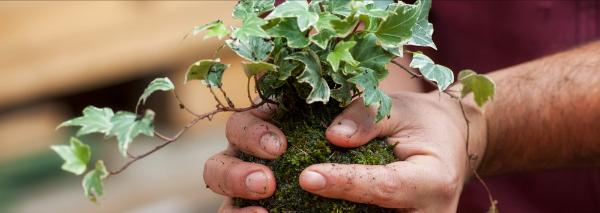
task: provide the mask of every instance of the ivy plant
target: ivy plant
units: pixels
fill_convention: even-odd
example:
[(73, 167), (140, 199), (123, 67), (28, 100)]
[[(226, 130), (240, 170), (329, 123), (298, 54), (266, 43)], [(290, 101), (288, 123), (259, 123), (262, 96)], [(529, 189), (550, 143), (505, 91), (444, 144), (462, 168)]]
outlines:
[[(189, 66), (184, 83), (203, 83), (214, 97), (202, 97), (216, 100), (217, 106), (213, 112), (197, 113), (187, 107), (176, 94), (174, 85), (169, 78), (159, 78), (152, 81), (142, 93), (134, 110), (115, 112), (111, 109), (89, 106), (84, 109), (81, 116), (64, 122), (59, 127), (75, 127), (79, 128), (69, 144), (51, 146), (65, 162), (61, 168), (76, 175), (85, 174), (82, 185), (87, 198), (94, 202), (104, 194), (103, 181), (112, 176), (119, 174), (135, 162), (174, 142), (189, 128), (202, 120), (209, 120), (219, 112), (239, 112), (253, 109), (267, 103), (278, 104), (278, 97), (291, 92), (290, 88), (309, 88), (300, 99), (306, 104), (326, 104), (333, 100), (341, 107), (345, 107), (354, 99), (363, 98), (365, 106), (377, 108), (375, 123), (390, 116), (392, 100), (378, 85), (388, 76), (388, 66), (396, 66), (436, 87), (439, 92), (447, 94), (459, 100), (471, 93), (477, 105), (482, 106), (494, 97), (495, 83), (489, 78), (469, 70), (459, 71), (458, 80), (462, 85), (461, 96), (453, 95), (449, 88), (455, 88), (455, 77), (451, 69), (436, 63), (424, 53), (407, 51), (406, 46), (437, 49), (432, 39), (433, 25), (427, 20), (432, 0), (418, 0), (413, 4), (384, 0), (289, 0), (275, 7), (274, 0), (240, 0), (233, 9), (233, 17), (241, 23), (236, 26), (227, 26), (223, 21), (218, 20), (193, 28), (191, 35), (204, 35), (204, 39), (224, 39), (224, 44), (241, 58), (244, 73), (248, 79), (248, 91), (249, 105), (238, 108), (229, 98), (223, 89), (222, 75), (231, 65), (222, 63), (219, 58), (201, 59)], [(173, 136), (166, 136), (155, 129), (153, 123), (155, 114), (151, 109), (139, 110), (153, 92), (168, 91), (175, 95), (182, 109), (186, 110), (194, 119)], [(130, 160), (116, 170), (108, 170), (101, 159), (95, 162), (93, 168), (88, 168), (92, 154), (90, 147), (81, 141), (80, 137), (89, 134), (102, 134), (107, 140), (114, 138), (122, 156)], [(139, 136), (154, 137), (164, 143), (140, 155), (130, 154), (128, 149)], [(410, 64), (405, 66), (393, 60), (400, 57), (412, 57)], [(258, 102), (252, 100), (252, 90), (261, 98)], [(251, 89), (251, 80), (257, 88)]]

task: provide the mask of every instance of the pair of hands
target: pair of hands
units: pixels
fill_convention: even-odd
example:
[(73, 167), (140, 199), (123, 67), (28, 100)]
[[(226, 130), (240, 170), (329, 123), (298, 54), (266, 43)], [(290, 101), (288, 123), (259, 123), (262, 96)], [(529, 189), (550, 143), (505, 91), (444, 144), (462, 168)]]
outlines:
[[(300, 185), (304, 190), (321, 196), (377, 205), (382, 207), (403, 209), (412, 212), (455, 212), (463, 184), (471, 175), (466, 150), (467, 127), (457, 101), (437, 94), (403, 93), (389, 95), (393, 99), (391, 118), (374, 123), (375, 109), (365, 107), (361, 100), (357, 99), (340, 114), (327, 129), (326, 138), (335, 145), (342, 147), (358, 147), (377, 137), (387, 137), (387, 141), (392, 144), (398, 143), (394, 150), (395, 155), (401, 160), (387, 165), (345, 165), (319, 164), (308, 167), (300, 174)], [(216, 193), (229, 197), (239, 197), (249, 199), (261, 199), (269, 197), (274, 193), (276, 186), (274, 175), (268, 167), (259, 164), (244, 162), (234, 156), (240, 151), (266, 159), (274, 159), (285, 152), (287, 145), (286, 136), (275, 126), (265, 121), (269, 119), (272, 109), (266, 106), (250, 111), (232, 114), (225, 131), (230, 145), (226, 150), (211, 157), (206, 163), (204, 169), (204, 180), (208, 187)], [(480, 159), (485, 147), (485, 121), (480, 111), (470, 104), (465, 104), (465, 110), (471, 123), (469, 153), (477, 153)], [(219, 211), (224, 212), (268, 212), (263, 208), (258, 206), (239, 208), (232, 207), (231, 198), (227, 198)], [(361, 176), (366, 178), (353, 178)]]

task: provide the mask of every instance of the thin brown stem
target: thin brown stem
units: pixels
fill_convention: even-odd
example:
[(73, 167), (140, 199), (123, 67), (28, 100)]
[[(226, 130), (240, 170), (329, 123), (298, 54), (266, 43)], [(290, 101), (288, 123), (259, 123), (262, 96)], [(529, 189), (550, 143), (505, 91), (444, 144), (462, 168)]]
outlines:
[(179, 105), (179, 108), (182, 109), (183, 109), (192, 115), (194, 115), (196, 117), (200, 116), (199, 115), (191, 110), (192, 109), (187, 108), (187, 107), (182, 101), (178, 94), (175, 90), (173, 90), (173, 94), (177, 101)]
[(235, 106), (233, 102), (231, 100), (227, 95), (225, 91), (223, 90), (221, 86), (218, 87), (221, 92), (226, 100), (229, 107), (234, 108), (235, 108)]
[(251, 78), (249, 77), (247, 81), (247, 95), (249, 100), (252, 106), (253, 104), (254, 106), (254, 102), (251, 96), (251, 90), (250, 86)]
[(214, 91), (212, 87), (212, 86), (209, 85), (207, 86), (214, 99), (217, 103), (217, 108), (221, 107), (225, 107), (225, 106), (218, 97)]

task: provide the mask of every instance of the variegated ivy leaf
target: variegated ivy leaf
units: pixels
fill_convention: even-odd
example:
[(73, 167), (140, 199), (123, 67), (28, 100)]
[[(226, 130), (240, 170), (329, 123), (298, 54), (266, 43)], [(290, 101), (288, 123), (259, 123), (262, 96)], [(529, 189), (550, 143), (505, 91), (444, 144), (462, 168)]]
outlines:
[(229, 31), (225, 26), (221, 20), (217, 20), (207, 24), (198, 26), (196, 27), (192, 30), (192, 35), (194, 36), (201, 32), (206, 30), (207, 32), (204, 37), (203, 39), (206, 39), (212, 37), (218, 37), (218, 39), (221, 39), (229, 34)]
[(251, 38), (252, 37), (256, 37), (269, 38), (269, 37), (268, 33), (263, 30), (261, 26), (262, 26), (268, 23), (268, 22), (260, 18), (253, 16), (248, 16), (242, 21), (242, 25), (240, 27), (233, 30), (232, 35), (235, 38), (245, 41)]
[(340, 41), (340, 42), (336, 44), (335, 49), (328, 54), (326, 59), (331, 65), (334, 71), (337, 72), (341, 60), (353, 66), (358, 66), (359, 62), (354, 59), (349, 51), (356, 45), (356, 41)]
[(264, 73), (271, 72), (276, 72), (277, 70), (277, 66), (269, 63), (263, 62), (257, 62), (253, 63), (242, 63), (244, 71), (248, 78), (249, 78), (256, 75), (261, 77)]
[(185, 82), (193, 80), (201, 80), (203, 84), (210, 86), (214, 86), (219, 87), (221, 86), (221, 79), (225, 69), (229, 68), (229, 65), (220, 63), (220, 59), (216, 58), (218, 59), (212, 60), (202, 60), (198, 61), (190, 66), (186, 74)]
[(429, 11), (431, 7), (431, 0), (419, 0), (417, 3), (420, 13), (417, 21), (412, 29), (412, 35), (410, 39), (407, 44), (417, 46), (427, 46), (436, 49), (436, 47), (432, 39), (433, 29), (433, 25), (428, 21), (428, 17)]
[(390, 5), (395, 3), (394, 0), (367, 0), (367, 2), (372, 2), (372, 3), (375, 8), (386, 10)]
[(287, 49), (282, 49), (277, 55), (275, 58), (275, 63), (279, 69), (277, 70), (278, 78), (276, 78), (280, 81), (284, 81), (291, 76), (293, 70), (295, 70), (299, 65), (300, 64), (296, 62), (298, 61), (290, 60), (286, 60), (286, 58), (289, 54), (289, 50)]
[(425, 55), (421, 53), (415, 52), (417, 53), (413, 53), (413, 58), (410, 64), (410, 67), (419, 69), (424, 78), (431, 81), (435, 82), (437, 86), (439, 91), (444, 91), (448, 86), (452, 84), (454, 80), (454, 76), (452, 70), (444, 66), (434, 63), (430, 58)]
[(262, 38), (258, 37), (250, 37), (246, 40), (236, 39), (230, 39), (226, 40), (226, 44), (237, 54), (241, 57), (247, 60), (256, 62), (265, 61), (269, 56), (273, 50), (274, 46), (273, 42), (267, 39)]
[(378, 109), (376, 117), (376, 122), (377, 122), (386, 117), (389, 116), (391, 109), (391, 98), (378, 88), (379, 81), (376, 76), (374, 71), (368, 68), (359, 68), (362, 72), (358, 75), (353, 77), (347, 80), (363, 88), (363, 98), (365, 106), (369, 106), (376, 105)]
[(339, 85), (335, 88), (331, 90), (331, 97), (340, 102), (340, 107), (344, 107), (348, 105), (352, 100), (352, 91), (354, 87), (354, 85), (348, 81), (347, 77), (342, 74), (343, 73), (337, 72), (331, 72), (330, 74), (332, 78), (332, 80)]
[(470, 93), (473, 93), (475, 101), (479, 107), (483, 107), (485, 103), (492, 99), (495, 93), (495, 84), (493, 80), (487, 76), (478, 74), (471, 70), (464, 70), (459, 73), (458, 78), (462, 85), (463, 86), (461, 92), (463, 98)]
[(380, 24), (379, 27), (375, 33), (381, 44), (389, 46), (397, 46), (401, 45), (405, 43), (411, 38), (412, 34), (412, 29), (417, 21), (421, 11), (420, 10), (421, 8), (416, 5), (412, 5), (406, 4), (399, 2), (396, 6), (395, 10), (387, 18), (387, 19)]
[(97, 198), (102, 197), (104, 194), (103, 180), (107, 177), (109, 173), (104, 165), (103, 161), (100, 160), (96, 162), (94, 171), (93, 169), (85, 175), (83, 179), (82, 184), (84, 191), (85, 196), (91, 201), (95, 203), (97, 202)]
[(268, 29), (269, 34), (274, 37), (284, 37), (287, 41), (287, 45), (292, 48), (304, 48), (310, 44), (310, 40), (306, 36), (304, 32), (297, 26), (295, 18), (285, 18), (278, 23), (275, 27)]
[(135, 114), (130, 112), (120, 111), (115, 114), (111, 120), (113, 127), (108, 134), (111, 136), (116, 136), (118, 141), (118, 146), (119, 150), (123, 156), (127, 156), (127, 152), (129, 145), (133, 140), (136, 137), (141, 134), (153, 137), (154, 133), (153, 121), (155, 114), (152, 110), (147, 110), (143, 117), (139, 117), (139, 116)]
[(386, 19), (388, 15), (388, 11), (385, 10), (385, 8), (379, 8), (374, 6), (372, 1), (362, 1), (364, 2), (358, 1), (354, 1), (352, 2), (352, 6), (356, 11), (358, 15), (366, 15), (371, 17), (380, 18), (385, 20)]
[(341, 15), (347, 17), (348, 15), (349, 17), (352, 12), (352, 8), (351, 1), (345, 0), (325, 0), (323, 3), (325, 10), (334, 14)]
[(362, 67), (368, 68), (375, 71), (375, 75), (379, 81), (386, 77), (388, 73), (386, 66), (391, 60), (394, 56), (390, 54), (377, 44), (377, 40), (376, 36), (372, 33), (367, 33), (367, 34), (355, 36), (356, 44), (354, 48), (352, 48), (351, 53), (356, 61), (360, 62), (359, 66)]
[(297, 25), (301, 31), (305, 31), (312, 26), (318, 21), (319, 17), (317, 13), (309, 10), (309, 6), (306, 0), (293, 0), (291, 1), (287, 1), (281, 4), (274, 9), (265, 19), (268, 20), (278, 18), (292, 18), (292, 17), (297, 19)]
[(396, 46), (390, 46), (382, 45), (382, 48), (387, 51), (387, 52), (399, 57), (403, 57), (403, 54), (404, 50), (402, 45)]
[(161, 91), (170, 91), (174, 89), (175, 88), (173, 83), (171, 82), (169, 78), (165, 77), (163, 78), (158, 78), (152, 81), (145, 89), (138, 101), (136, 108), (137, 109), (140, 104), (145, 104), (146, 101), (149, 96), (153, 93), (160, 90)]
[(298, 77), (298, 82), (303, 83), (308, 83), (312, 88), (306, 100), (308, 104), (319, 101), (325, 103), (329, 102), (330, 93), (330, 89), (326, 81), (323, 77), (322, 69), (319, 57), (311, 50), (309, 50), (302, 52), (298, 52), (294, 54), (287, 57), (286, 59), (295, 60), (300, 62), (304, 64), (304, 70)]
[(90, 147), (86, 144), (83, 143), (78, 139), (73, 136), (70, 140), (70, 146), (66, 145), (54, 145), (50, 147), (54, 151), (65, 161), (61, 167), (63, 170), (79, 175), (83, 174), (91, 157), (91, 151)]
[(342, 20), (331, 20), (330, 23), (337, 34), (338, 37), (345, 37), (349, 35), (358, 24), (359, 22), (359, 18), (355, 17), (355, 13), (353, 13), (349, 15), (349, 16)]
[(323, 49), (326, 49), (329, 42), (332, 38), (336, 37), (336, 32), (330, 29), (324, 29), (319, 32), (315, 34), (310, 36), (309, 39), (311, 41), (318, 46)]
[(236, 5), (233, 10), (233, 17), (242, 20), (249, 16), (259, 17), (261, 15), (273, 9), (274, 9), (274, 1), (276, 0), (240, 0)]
[(93, 133), (100, 133), (107, 134), (113, 126), (111, 120), (114, 114), (111, 108), (98, 108), (94, 106), (87, 106), (83, 111), (83, 116), (72, 119), (64, 122), (57, 127), (58, 128), (69, 126), (80, 126), (80, 128), (76, 135), (79, 136), (88, 134)]

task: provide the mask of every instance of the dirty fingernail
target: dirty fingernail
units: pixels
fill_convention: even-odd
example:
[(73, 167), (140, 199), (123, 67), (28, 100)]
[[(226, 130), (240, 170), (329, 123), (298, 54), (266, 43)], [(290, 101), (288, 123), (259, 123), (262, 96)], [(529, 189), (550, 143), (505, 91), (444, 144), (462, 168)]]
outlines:
[(326, 184), (326, 181), (323, 175), (322, 175), (317, 172), (310, 171), (306, 171), (301, 174), (300, 179), (301, 179), (303, 184), (302, 183), (303, 188), (310, 190), (319, 190), (324, 188)]
[(281, 143), (278, 136), (274, 133), (270, 132), (265, 134), (261, 137), (260, 142), (261, 146), (269, 153), (275, 155), (279, 155), (280, 153)]
[(267, 176), (261, 171), (257, 171), (250, 174), (246, 177), (245, 184), (248, 190), (255, 193), (263, 194), (266, 192), (267, 182)]
[(331, 132), (335, 134), (340, 135), (347, 137), (351, 137), (356, 131), (357, 130), (357, 126), (355, 122), (351, 120), (345, 119), (343, 119), (338, 122), (333, 124), (330, 129)]

